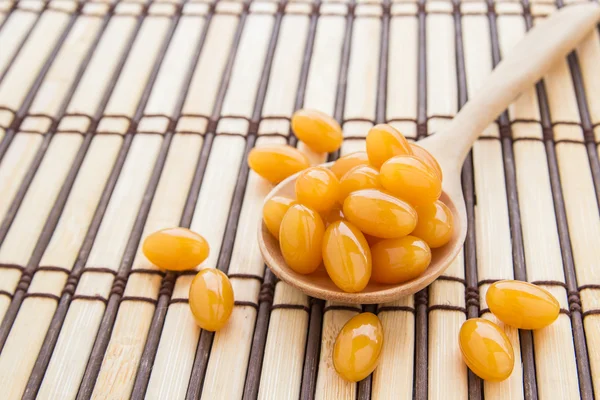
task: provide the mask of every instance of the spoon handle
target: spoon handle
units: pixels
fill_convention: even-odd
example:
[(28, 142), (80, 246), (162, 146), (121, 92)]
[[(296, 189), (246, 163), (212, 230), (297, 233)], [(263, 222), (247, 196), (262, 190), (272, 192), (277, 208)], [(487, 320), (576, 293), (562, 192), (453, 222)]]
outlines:
[(484, 84), (464, 106), (447, 127), (439, 134), (426, 139), (427, 146), (446, 167), (460, 167), (474, 142), (483, 130), (492, 122), (517, 98), (519, 94), (536, 83), (555, 62), (566, 57), (576, 46), (596, 25), (600, 17), (600, 7), (595, 4), (588, 4), (568, 6), (556, 12), (533, 28), (496, 67)]

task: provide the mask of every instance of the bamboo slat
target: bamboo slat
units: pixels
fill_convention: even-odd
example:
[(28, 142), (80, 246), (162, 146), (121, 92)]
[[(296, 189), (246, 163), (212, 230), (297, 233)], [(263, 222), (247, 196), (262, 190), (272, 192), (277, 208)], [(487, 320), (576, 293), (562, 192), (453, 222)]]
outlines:
[[(481, 140), (476, 142), (472, 151), (473, 155), (475, 190), (477, 194), (477, 204), (475, 212), (477, 243), (477, 270), (479, 282), (499, 279), (514, 279), (513, 265), (511, 253), (511, 241), (506, 189), (504, 185), (505, 178), (503, 166), (501, 142), (493, 140)], [(467, 86), (471, 92), (476, 91), (491, 70), (491, 43), (489, 37), (489, 23), (486, 16), (463, 16), (463, 37), (465, 44), (465, 69), (467, 73)], [(494, 398), (524, 398), (522, 368), (518, 330), (502, 324), (490, 313), (484, 313), (484, 317), (500, 324), (511, 341), (515, 354), (515, 367), (509, 379), (500, 383), (484, 382), (484, 396)], [(463, 13), (481, 11), (485, 9), (485, 4), (481, 3), (463, 4)], [(500, 138), (497, 125), (491, 125), (484, 134), (485, 137)], [(482, 309), (486, 309), (485, 296), (489, 284), (479, 286)], [(535, 95), (532, 91), (520, 97), (519, 102), (523, 97)]]
[[(517, 170), (517, 180), (523, 232), (527, 279), (531, 281), (546, 281), (565, 282), (558, 233), (557, 229), (546, 154), (542, 142), (520, 141), (514, 145)], [(579, 396), (579, 390), (572, 337), (570, 319), (565, 315), (560, 315), (557, 321), (548, 328), (533, 332), (533, 337), (535, 349), (537, 389), (541, 396), (559, 395), (564, 398), (574, 398)], [(505, 52), (518, 41), (524, 33), (525, 24), (522, 18), (503, 16), (498, 21), (501, 52)], [(558, 299), (563, 309), (567, 304), (566, 291), (559, 286), (548, 287)], [(519, 116), (527, 115), (528, 119), (539, 120), (539, 110), (533, 107), (519, 110)], [(553, 346), (561, 347), (559, 351), (546, 351)], [(557, 369), (555, 365), (564, 365), (564, 368)]]
[[(600, 344), (600, 280), (594, 239), (600, 235), (600, 102), (597, 98), (600, 35), (595, 31), (571, 56), (555, 66), (539, 85), (521, 95), (476, 142), (463, 169), (463, 186), (470, 226), (464, 250), (439, 280), (417, 294), (388, 304), (366, 306), (334, 304), (310, 298), (280, 281), (265, 267), (254, 238), (264, 197), (272, 187), (247, 167), (246, 157), (251, 147), (282, 143), (300, 147), (314, 165), (364, 148), (366, 132), (375, 124), (389, 121), (413, 141), (440, 130), (478, 88), (499, 61), (533, 24), (563, 5), (563, 0), (507, 1), (385, 0), (278, 1), (130, 0), (121, 1), (21, 0), (0, 2), (0, 286), (0, 384), (7, 399), (133, 398), (330, 399), (562, 398), (592, 400), (599, 390)], [(562, 312), (553, 326), (537, 331), (519, 331), (499, 323), (515, 347), (515, 367), (509, 379), (499, 383), (483, 381), (466, 369), (458, 348), (457, 334), (464, 319), (478, 316), (499, 322), (488, 310), (484, 295), (492, 281), (514, 278), (538, 283), (558, 297)], [(166, 274), (148, 261), (140, 250), (143, 238), (155, 230), (176, 225), (189, 227), (210, 241), (211, 255), (199, 268), (218, 268), (229, 274), (237, 302), (228, 325), (218, 333), (204, 332), (195, 324), (187, 304), (189, 285), (196, 271)], [(335, 339), (345, 321), (362, 311), (377, 312), (384, 328), (385, 341), (379, 365), (372, 376), (356, 384), (345, 382), (334, 372), (331, 355)], [(344, 140), (340, 150), (331, 154), (316, 154), (290, 134), (290, 116), (300, 107), (315, 108), (335, 116), (343, 126)]]

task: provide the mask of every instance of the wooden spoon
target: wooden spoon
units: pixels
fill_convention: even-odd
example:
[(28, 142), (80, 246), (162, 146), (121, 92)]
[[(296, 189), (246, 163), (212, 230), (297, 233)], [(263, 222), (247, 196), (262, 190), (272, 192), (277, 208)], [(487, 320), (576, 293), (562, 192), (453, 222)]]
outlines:
[[(534, 85), (554, 63), (566, 57), (595, 26), (600, 19), (600, 7), (592, 3), (569, 6), (556, 12), (529, 31), (523, 40), (497, 66), (475, 96), (469, 100), (445, 129), (419, 142), (425, 148), (437, 159), (443, 170), (443, 193), (440, 199), (450, 208), (454, 216), (455, 230), (452, 239), (447, 245), (434, 250), (431, 264), (421, 276), (410, 281), (395, 285), (384, 285), (371, 282), (361, 293), (346, 293), (334, 285), (323, 268), (318, 269), (315, 273), (307, 275), (298, 274), (287, 266), (281, 254), (278, 241), (269, 232), (262, 221), (259, 228), (258, 237), (261, 253), (266, 263), (277, 277), (313, 297), (349, 303), (374, 304), (391, 301), (416, 292), (431, 284), (451, 263), (459, 253), (465, 240), (467, 228), (467, 219), (460, 178), (461, 168), (465, 158), (480, 133), (524, 91)], [(270, 192), (265, 201), (276, 195), (295, 198), (294, 189), (297, 174), (283, 181)], [(329, 168), (332, 163), (322, 164)]]

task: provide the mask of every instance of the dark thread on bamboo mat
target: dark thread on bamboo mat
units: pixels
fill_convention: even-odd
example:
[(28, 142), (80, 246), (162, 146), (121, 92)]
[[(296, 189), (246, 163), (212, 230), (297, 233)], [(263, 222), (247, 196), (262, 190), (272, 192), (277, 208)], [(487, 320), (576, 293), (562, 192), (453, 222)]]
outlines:
[(156, 299), (148, 297), (140, 296), (122, 296), (119, 301), (120, 303), (127, 302), (141, 302), (148, 303), (154, 305), (156, 305), (157, 301)]
[[(214, 131), (216, 127), (215, 119), (220, 113), (229, 81), (248, 8), (246, 4), (239, 20), (219, 86), (212, 113), (210, 117), (203, 143), (180, 221), (179, 226), (186, 227), (190, 226), (209, 157), (214, 138)], [(154, 312), (140, 361), (132, 392), (132, 399), (139, 400), (144, 398), (150, 378), (168, 308), (173, 299), (171, 298), (176, 280), (180, 274), (169, 272), (163, 279), (156, 308)], [(192, 65), (198, 62), (214, 13), (208, 13), (204, 29), (194, 55)], [(180, 95), (176, 109), (180, 116), (187, 96), (187, 91), (195, 70), (191, 64), (185, 80), (187, 85)]]
[(567, 285), (563, 282), (559, 281), (553, 281), (551, 280), (543, 281), (539, 280), (541, 281), (532, 281), (531, 283), (536, 285), (553, 286), (559, 286), (564, 288), (567, 289)]
[[(24, 395), (24, 399), (34, 399), (40, 387), (47, 367), (58, 339), (62, 324), (66, 317), (71, 301), (76, 299), (95, 300), (97, 296), (73, 295), (80, 276), (86, 269), (85, 264), (93, 245), (104, 215), (124, 164), (132, 141), (131, 135), (126, 135), (117, 156), (110, 175), (106, 183), (76, 262), (62, 294), (61, 300), (51, 322), (34, 367), (28, 381)], [(143, 17), (138, 17), (136, 24), (126, 40), (126, 44), (119, 55), (119, 61), (115, 67), (108, 84), (104, 91), (100, 102), (96, 109), (94, 120), (99, 120), (109, 100), (132, 47), (143, 22)], [(86, 68), (103, 33), (110, 20), (112, 14), (106, 14), (103, 24), (93, 45), (83, 64)], [(91, 142), (93, 131), (97, 128), (95, 123), (89, 127), (88, 132), (80, 150), (80, 154), (84, 155)], [(72, 96), (76, 88), (75, 84), (70, 90)], [(74, 162), (73, 169), (78, 170), (78, 165)], [(91, 268), (88, 272), (98, 272)], [(107, 299), (101, 298), (106, 304)], [(110, 273), (114, 273), (111, 269)]]
[[(518, 280), (527, 280), (526, 266), (519, 203), (515, 161), (511, 139), (512, 135), (510, 120), (506, 110), (497, 118), (500, 130), (502, 153), (509, 218), (510, 231), (512, 242), (513, 264), (514, 277)], [(533, 336), (530, 331), (519, 330), (519, 337), (523, 370), (523, 392), (526, 400), (538, 400), (534, 353)], [(494, 67), (500, 62), (501, 56), (497, 24), (497, 14), (491, 6), (494, 4), (492, 0), (488, 0), (489, 11), (488, 15), (491, 43), (492, 63)]]
[(584, 290), (600, 290), (600, 284), (586, 284), (588, 285), (583, 285), (579, 287), (579, 290), (580, 292)]
[(5, 296), (9, 298), (9, 299), (13, 299), (12, 298), (13, 295), (9, 292), (5, 290), (0, 290), (0, 296)]
[(322, 310), (323, 314), (327, 313), (329, 311), (345, 311), (362, 312), (362, 308), (358, 306), (340, 305), (329, 305), (331, 306), (327, 306)]
[(415, 313), (415, 309), (413, 307), (403, 306), (382, 306), (377, 309), (377, 314), (388, 312), (400, 311), (404, 312)]
[(304, 305), (298, 304), (275, 304), (270, 307), (270, 311), (281, 309), (279, 310), (299, 310), (304, 311), (308, 313), (310, 313), (310, 308)]
[(259, 306), (257, 303), (249, 301), (236, 301), (235, 300), (234, 305), (244, 307), (244, 306), (251, 307), (258, 311), (259, 307)]
[(439, 305), (430, 305), (428, 309), (429, 312), (436, 311), (436, 310), (449, 311), (454, 311), (459, 312), (467, 315), (467, 311), (465, 307), (464, 307), (442, 304)]
[(25, 293), (23, 296), (23, 300), (27, 299), (28, 298), (41, 298), (53, 300), (57, 302), (60, 300), (59, 296), (53, 294), (47, 293)]
[(268, 303), (269, 305), (273, 304), (273, 300), (275, 287), (275, 283), (273, 282), (264, 282), (261, 286), (260, 292), (259, 295), (259, 302), (262, 303)]
[(108, 302), (108, 299), (100, 295), (84, 295), (76, 294), (71, 297), (71, 301), (81, 300), (82, 301), (99, 301), (105, 304), (105, 306)]
[[(469, 314), (469, 319), (477, 315), (478, 315), (480, 306), (480, 295), (478, 287), (472, 287), (470, 286), (466, 288), (465, 296), (466, 304)], [(475, 308), (472, 310), (468, 309), (471, 307)]]
[(21, 265), (4, 263), (0, 263), (0, 269), (13, 269), (17, 270), (22, 271), (26, 268), (25, 267)]
[[(114, 281), (109, 300), (101, 321), (98, 331), (78, 393), (77, 400), (82, 400), (91, 396), (112, 334), (112, 330), (117, 317), (120, 298), (123, 294), (135, 255), (137, 251), (154, 196), (167, 158), (172, 139), (172, 133), (164, 138), (155, 161), (153, 169), (147, 185), (119, 266), (117, 275)], [(136, 128), (143, 115), (144, 110), (149, 100), (153, 88), (181, 18), (181, 14), (172, 16), (170, 25), (160, 44), (159, 51), (153, 61), (153, 66), (142, 93), (133, 118), (127, 132), (129, 136)]]
[(169, 302), (169, 306), (171, 304), (181, 303), (185, 303), (185, 304), (189, 303), (189, 299), (187, 298), (171, 298)]
[(584, 318), (588, 316), (599, 315), (600, 315), (600, 309), (594, 309), (596, 310), (591, 310), (583, 312), (582, 314), (582, 318)]
[[(568, 291), (576, 291), (578, 286), (570, 237), (562, 186), (560, 178), (559, 167), (555, 147), (547, 142), (545, 146), (553, 201), (564, 271), (565, 281)], [(577, 366), (580, 394), (583, 400), (590, 400), (594, 399), (586, 339), (581, 314), (575, 305), (571, 314), (572, 333)], [(551, 121), (552, 121), (547, 93), (544, 84), (541, 82), (536, 85), (540, 114), (545, 136), (552, 137)], [(533, 20), (530, 12), (526, 12), (524, 17), (527, 30), (531, 29), (533, 25)], [(556, 5), (561, 6), (563, 1), (559, 0)], [(529, 0), (524, 0), (523, 3), (529, 5)]]
[(162, 271), (157, 269), (141, 268), (135, 268), (130, 271), (129, 272), (129, 276), (137, 274), (150, 275), (154, 275), (158, 276), (163, 277), (167, 274), (166, 273)]
[[(273, 292), (269, 295), (259, 296), (259, 311), (256, 319), (254, 333), (249, 358), (249, 363), (244, 388), (243, 400), (255, 400), (258, 394), (266, 343), (267, 334), (270, 322), (271, 312), (275, 306), (272, 305), (273, 299)], [(312, 5), (307, 36), (304, 49), (302, 62), (294, 106), (294, 110), (298, 109), (303, 105), (308, 76), (309, 67), (311, 59), (320, 7), (320, 0), (316, 0)], [(271, 287), (275, 287), (277, 279), (270, 269), (265, 268), (265, 273), (263, 287), (261, 291), (266, 287), (271, 291)], [(296, 139), (290, 128), (286, 137), (288, 144), (294, 146), (296, 143)], [(309, 318), (311, 313), (310, 308), (308, 308)]]
[(87, 273), (107, 273), (112, 275), (115, 276), (117, 275), (117, 271), (113, 269), (109, 268), (97, 267), (85, 267), (80, 269), (80, 274)]
[(36, 273), (41, 271), (54, 272), (58, 272), (63, 273), (69, 275), (71, 271), (70, 269), (64, 267), (54, 266), (39, 266), (36, 271)]
[[(286, 0), (282, 0), (275, 15), (264, 59), (264, 63), (256, 91), (254, 106), (247, 131), (248, 135), (243, 155), (244, 161), (256, 142), (257, 137), (258, 123), (266, 97), (271, 71), (279, 36)], [(239, 219), (243, 205), (249, 173), (248, 163), (242, 162), (240, 166), (226, 224), (222, 247), (217, 262), (217, 267), (227, 274), (233, 251)], [(187, 400), (199, 399), (204, 387), (204, 379), (208, 366), (214, 335), (203, 331), (197, 349), (191, 376), (198, 376), (202, 378), (190, 382), (186, 396)], [(246, 375), (255, 364), (247, 366)], [(255, 304), (256, 310), (259, 311), (259, 305)]]

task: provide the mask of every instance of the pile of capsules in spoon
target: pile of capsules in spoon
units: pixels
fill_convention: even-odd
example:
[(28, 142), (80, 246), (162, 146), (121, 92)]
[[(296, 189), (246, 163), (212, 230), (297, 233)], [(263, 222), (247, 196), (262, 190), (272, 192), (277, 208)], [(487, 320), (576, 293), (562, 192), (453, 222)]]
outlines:
[[(451, 211), (439, 198), (441, 194), (442, 171), (434, 157), (424, 149), (407, 141), (402, 134), (389, 125), (379, 124), (368, 131), (365, 152), (357, 152), (342, 157), (329, 168), (319, 166), (311, 167), (306, 156), (294, 147), (285, 145), (253, 148), (248, 157), (249, 168), (273, 184), (301, 171), (295, 183), (295, 198), (273, 197), (264, 204), (263, 220), (270, 233), (278, 239), (283, 257), (290, 268), (301, 274), (313, 274), (322, 264), (335, 285), (347, 293), (361, 292), (371, 280), (378, 283), (397, 284), (414, 279), (424, 272), (431, 262), (432, 250), (445, 245), (452, 236), (453, 224)], [(486, 297), (488, 308), (502, 323), (521, 329), (542, 329), (559, 317), (559, 303), (549, 292), (535, 285), (519, 281), (498, 281), (489, 287)], [(383, 344), (383, 328), (378, 316), (365, 311), (350, 319), (339, 332), (335, 342), (332, 357), (334, 368), (344, 380), (356, 382), (369, 376), (378, 364)], [(459, 345), (466, 365), (479, 377), (492, 381), (503, 381), (513, 372), (514, 354), (510, 341), (500, 326), (487, 319), (475, 318), (465, 321), (459, 333)], [(197, 325), (206, 331), (217, 331), (226, 326), (234, 307), (234, 291), (226, 274), (214, 267), (200, 270), (192, 281), (189, 292), (189, 306)], [(175, 227), (154, 232), (145, 238), (142, 249), (147, 259), (163, 270), (178, 272), (194, 269), (209, 256), (209, 245), (201, 235), (186, 228)], [(328, 153), (338, 150), (342, 142), (342, 129), (333, 118), (315, 110), (298, 110), (290, 121), (296, 137), (314, 151)]]

